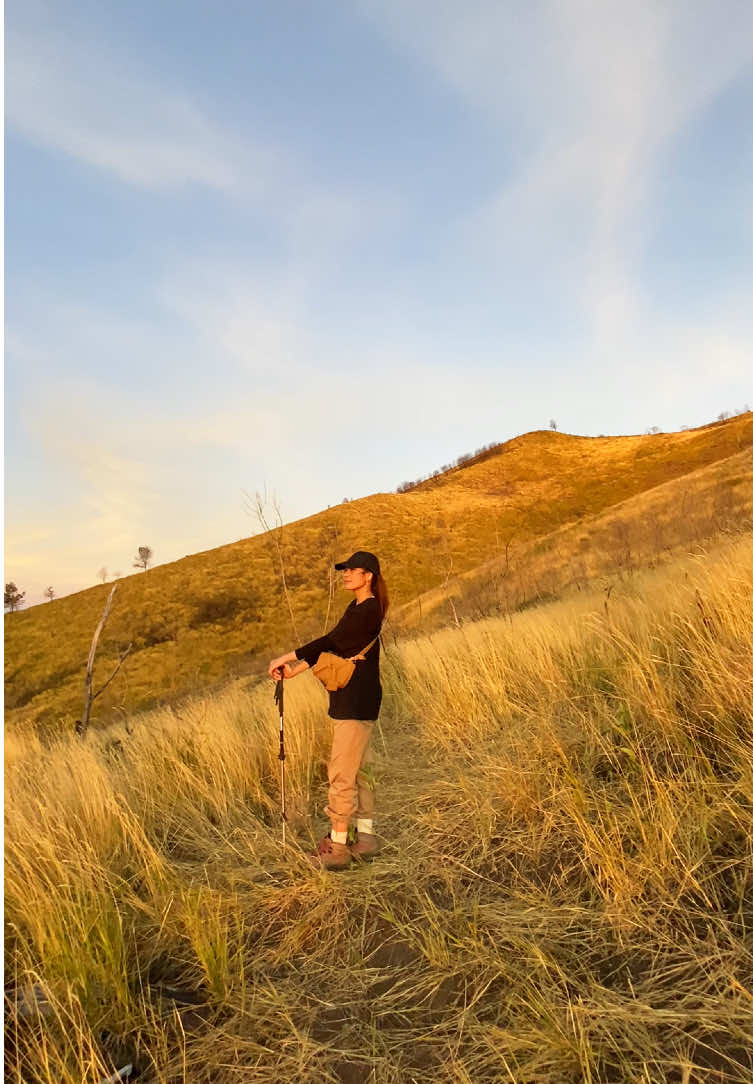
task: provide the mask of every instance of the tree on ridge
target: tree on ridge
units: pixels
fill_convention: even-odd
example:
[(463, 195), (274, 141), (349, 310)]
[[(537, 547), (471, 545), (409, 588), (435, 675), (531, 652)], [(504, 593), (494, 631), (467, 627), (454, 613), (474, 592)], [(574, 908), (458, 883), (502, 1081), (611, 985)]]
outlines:
[(15, 583), (11, 581), (5, 585), (4, 604), (5, 608), (12, 612), (22, 605), (26, 592), (18, 589)]
[(138, 551), (138, 556), (134, 560), (133, 567), (142, 568), (145, 572), (152, 560), (153, 552), (149, 546), (139, 546)]

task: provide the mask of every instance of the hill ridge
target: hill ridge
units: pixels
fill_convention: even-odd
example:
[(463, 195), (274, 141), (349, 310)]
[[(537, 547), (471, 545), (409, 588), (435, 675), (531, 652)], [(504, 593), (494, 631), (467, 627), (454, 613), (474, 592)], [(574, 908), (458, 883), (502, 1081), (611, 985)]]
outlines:
[[(320, 634), (338, 613), (332, 570), (334, 561), (361, 547), (379, 553), (387, 577), (397, 622), (410, 604), (431, 590), (469, 576), (496, 550), (514, 544), (531, 548), (557, 530), (602, 515), (608, 508), (753, 447), (753, 413), (672, 434), (590, 437), (544, 430), (518, 435), (445, 476), (402, 493), (377, 493), (335, 506), (276, 528), (121, 579), (111, 619), (101, 640), (99, 660), (103, 673), (128, 641), (135, 645), (124, 672), (98, 702), (102, 716), (182, 695), (228, 677), (262, 672), (264, 659)], [(6, 618), (6, 704), (10, 721), (71, 727), (82, 698), (84, 666), (92, 634), (111, 586), (105, 583)], [(285, 564), (292, 618), (280, 584), (278, 544)]]

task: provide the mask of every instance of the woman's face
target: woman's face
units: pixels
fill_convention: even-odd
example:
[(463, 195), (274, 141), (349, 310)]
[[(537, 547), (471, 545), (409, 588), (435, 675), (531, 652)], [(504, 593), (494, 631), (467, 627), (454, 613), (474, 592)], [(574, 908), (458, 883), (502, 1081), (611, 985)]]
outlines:
[(356, 591), (363, 586), (369, 586), (372, 577), (371, 573), (361, 569), (346, 569), (343, 572), (343, 584), (346, 589)]

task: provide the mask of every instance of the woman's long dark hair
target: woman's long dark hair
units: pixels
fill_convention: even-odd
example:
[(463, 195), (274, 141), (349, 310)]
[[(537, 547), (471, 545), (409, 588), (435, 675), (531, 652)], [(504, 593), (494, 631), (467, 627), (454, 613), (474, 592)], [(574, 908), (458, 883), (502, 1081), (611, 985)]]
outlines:
[(380, 605), (382, 620), (385, 618), (389, 605), (389, 598), (386, 583), (382, 574), (372, 574), (371, 589), (374, 595), (377, 599)]

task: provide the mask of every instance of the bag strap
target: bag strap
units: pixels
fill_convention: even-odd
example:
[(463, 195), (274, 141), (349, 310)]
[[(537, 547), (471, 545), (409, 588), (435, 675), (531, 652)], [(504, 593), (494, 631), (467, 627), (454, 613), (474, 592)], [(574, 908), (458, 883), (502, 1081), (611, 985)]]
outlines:
[(360, 655), (365, 655), (368, 650), (379, 640), (383, 650), (386, 656), (386, 651), (382, 637), (382, 631), (383, 623), (380, 623), (380, 627), (376, 637), (359, 652), (357, 653)]
[(365, 647), (357, 654), (366, 656), (365, 655), (368, 650), (374, 645), (379, 638), (379, 632), (376, 637)]
[(381, 626), (379, 631), (376, 637), (360, 651), (356, 655), (365, 655), (368, 650), (378, 641), (376, 640), (381, 640)]

